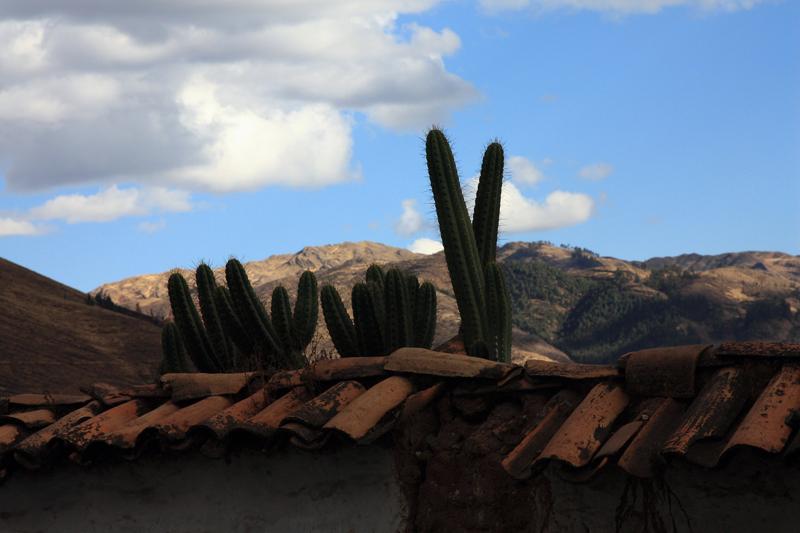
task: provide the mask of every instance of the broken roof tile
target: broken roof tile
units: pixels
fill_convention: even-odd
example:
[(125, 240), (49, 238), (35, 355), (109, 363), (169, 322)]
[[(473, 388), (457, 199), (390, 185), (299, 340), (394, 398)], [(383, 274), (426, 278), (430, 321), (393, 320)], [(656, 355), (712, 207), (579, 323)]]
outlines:
[(444, 382), (438, 382), (430, 387), (414, 393), (407, 397), (403, 405), (403, 409), (400, 415), (400, 420), (407, 420), (426, 407), (437, 398), (444, 390), (445, 386)]
[(786, 364), (772, 379), (739, 425), (726, 446), (724, 452), (736, 446), (748, 446), (756, 448), (772, 453), (780, 453), (784, 448), (792, 432), (792, 427), (787, 423), (791, 414), (800, 410), (800, 364)]
[(624, 363), (626, 388), (631, 393), (644, 396), (660, 397), (689, 398), (695, 396), (695, 378), (698, 359), (703, 352), (712, 345), (705, 344), (647, 349), (626, 354), (626, 358)]
[(355, 441), (364, 441), (368, 434), (373, 438), (377, 436), (374, 430), (376, 426), (388, 413), (398, 407), (414, 390), (414, 386), (410, 380), (400, 376), (392, 376), (381, 381), (353, 400), (325, 424), (324, 429), (335, 429), (345, 434)]
[(390, 371), (448, 377), (484, 378), (491, 379), (501, 379), (516, 367), (509, 364), (495, 362), (480, 358), (465, 355), (444, 353), (421, 348), (406, 347), (397, 350), (387, 357), (385, 369)]
[(603, 443), (610, 432), (612, 425), (628, 404), (630, 398), (620, 385), (608, 382), (596, 385), (569, 416), (545, 447), (536, 462), (548, 459), (557, 459), (578, 468), (587, 465)]
[(4, 452), (8, 449), (24, 435), (24, 430), (15, 424), (5, 424), (0, 426), (0, 453)]

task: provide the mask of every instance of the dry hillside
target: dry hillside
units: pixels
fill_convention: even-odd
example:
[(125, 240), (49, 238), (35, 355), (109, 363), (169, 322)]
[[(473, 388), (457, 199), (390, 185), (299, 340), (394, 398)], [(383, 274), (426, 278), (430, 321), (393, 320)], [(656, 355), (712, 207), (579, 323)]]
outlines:
[(160, 330), (158, 326), (145, 320), (124, 315), (96, 305), (88, 305), (85, 294), (6, 260), (0, 258), (0, 395), (12, 392), (78, 392), (78, 387), (100, 381), (116, 384), (141, 383), (152, 379), (160, 359)]

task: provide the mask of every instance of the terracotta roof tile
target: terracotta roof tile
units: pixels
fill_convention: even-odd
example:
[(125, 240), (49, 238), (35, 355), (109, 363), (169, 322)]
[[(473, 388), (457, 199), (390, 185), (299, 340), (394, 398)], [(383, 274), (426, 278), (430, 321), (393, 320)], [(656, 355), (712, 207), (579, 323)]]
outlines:
[(600, 383), (595, 386), (554, 434), (536, 461), (556, 459), (578, 468), (588, 464), (610, 433), (612, 425), (628, 404), (629, 396), (620, 385), (612, 383)]
[(89, 395), (18, 395), (0, 400), (0, 451), (3, 473), (17, 466), (33, 468), (67, 456), (83, 464), (113, 452), (129, 458), (167, 448), (179, 451), (197, 443), (205, 449), (225, 450), (246, 432), (264, 449), (287, 443), (312, 450), (326, 445), (334, 434), (362, 443), (371, 441), (425, 409), (442, 417), (444, 405), (458, 405), (457, 416), (484, 418), (498, 402), (513, 402), (526, 418), (502, 429), (502, 469), (515, 478), (529, 477), (539, 464), (555, 460), (570, 466), (564, 474), (575, 480), (584, 479), (605, 466), (615, 464), (632, 476), (652, 477), (677, 457), (711, 467), (738, 448), (754, 447), (777, 458), (800, 453), (800, 361), (793, 345), (760, 343), (726, 343), (717, 347), (691, 346), (645, 350), (628, 354), (617, 367), (531, 361), (524, 366), (503, 364), (456, 354), (413, 348), (402, 349), (389, 356), (323, 361), (302, 370), (274, 373), (263, 386), (260, 374), (176, 374), (164, 376), (162, 383), (116, 389), (102, 383), (84, 389)]
[(375, 438), (387, 430), (389, 426), (378, 429), (375, 428), (387, 414), (402, 404), (409, 395), (414, 392), (414, 386), (412, 382), (402, 376), (392, 376), (380, 382), (353, 400), (325, 424), (324, 429), (335, 429), (358, 441), (373, 440), (366, 437)]

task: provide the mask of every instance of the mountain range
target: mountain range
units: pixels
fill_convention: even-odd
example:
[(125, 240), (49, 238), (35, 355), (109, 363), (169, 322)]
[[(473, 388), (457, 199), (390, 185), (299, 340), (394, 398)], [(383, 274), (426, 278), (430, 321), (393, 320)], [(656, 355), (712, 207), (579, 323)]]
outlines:
[[(777, 252), (745, 252), (716, 255), (689, 254), (632, 261), (602, 256), (584, 248), (557, 246), (547, 242), (509, 242), (498, 249), (498, 260), (507, 274), (514, 313), (514, 348), (516, 360), (534, 357), (564, 360), (567, 354), (577, 360), (589, 362), (610, 361), (629, 350), (659, 345), (712, 342), (727, 339), (764, 339), (797, 341), (800, 337), (800, 257)], [(348, 306), (350, 289), (372, 263), (396, 265), (436, 284), (439, 304), (436, 342), (443, 342), (457, 333), (458, 314), (443, 253), (424, 255), (374, 242), (346, 243), (307, 247), (293, 254), (275, 255), (261, 261), (246, 262), (245, 267), (258, 295), (266, 302), (275, 286), (282, 283), (293, 296), (300, 273), (307, 269), (315, 272), (321, 284), (330, 283), (338, 288)], [(92, 293), (106, 295), (115, 303), (161, 319), (170, 316), (166, 284), (169, 272), (130, 278), (100, 286)], [(318, 350), (332, 350), (324, 328), (319, 328)], [(192, 270), (182, 271), (193, 289)], [(224, 272), (217, 268), (217, 276), (224, 282)]]

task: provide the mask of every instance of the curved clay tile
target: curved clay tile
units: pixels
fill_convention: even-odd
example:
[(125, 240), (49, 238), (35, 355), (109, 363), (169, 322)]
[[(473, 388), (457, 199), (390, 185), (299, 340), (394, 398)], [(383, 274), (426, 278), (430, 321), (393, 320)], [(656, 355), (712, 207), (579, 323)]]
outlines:
[(770, 357), (793, 358), (800, 358), (800, 343), (771, 342), (747, 341), (740, 341), (736, 342), (725, 342), (720, 344), (717, 351), (718, 356), (747, 357)]
[(187, 430), (194, 425), (198, 425), (233, 404), (232, 399), (222, 396), (210, 396), (177, 411), (163, 419), (162, 421), (154, 426), (159, 433), (170, 440), (178, 440), (184, 438)]
[(93, 401), (84, 406), (72, 411), (52, 424), (27, 437), (14, 447), (14, 456), (17, 461), (31, 468), (37, 467), (49, 443), (54, 439), (64, 434), (73, 427), (95, 416), (101, 409), (101, 402)]
[(578, 468), (587, 465), (601, 446), (610, 432), (612, 424), (628, 405), (629, 397), (619, 384), (612, 383), (601, 383), (596, 385), (570, 415), (561, 427), (557, 430), (535, 462), (550, 459), (557, 459)]
[(438, 397), (444, 389), (444, 382), (439, 382), (432, 386), (410, 395), (404, 402), (402, 411), (400, 415), (400, 420), (406, 420), (426, 407)]
[(110, 432), (103, 437), (98, 437), (98, 439), (110, 445), (125, 449), (134, 448), (141, 433), (149, 428), (154, 427), (166, 418), (179, 410), (179, 406), (171, 401), (167, 401), (156, 408), (138, 417), (125, 426), (114, 431)]
[(335, 415), (356, 398), (365, 392), (365, 388), (357, 381), (345, 381), (336, 384), (321, 394), (306, 403), (283, 420), (281, 425), (292, 422), (298, 422), (306, 426), (317, 428), (321, 428)]
[(0, 416), (0, 423), (4, 423), (8, 422), (22, 425), (29, 429), (38, 429), (54, 423), (56, 420), (54, 412), (49, 409), (37, 409), (37, 410), (13, 413), (6, 415)]
[(213, 416), (198, 427), (205, 427), (214, 433), (218, 439), (223, 439), (230, 430), (244, 423), (253, 416), (263, 410), (267, 403), (267, 396), (266, 391), (262, 389), (229, 407)]
[(79, 449), (84, 449), (95, 440), (103, 437), (110, 432), (121, 428), (139, 416), (145, 409), (145, 403), (140, 400), (132, 400), (112, 408), (93, 417), (72, 428), (59, 437)]
[(24, 430), (15, 424), (6, 424), (0, 426), (0, 453), (2, 453), (9, 449), (12, 445), (22, 437)]
[(422, 348), (405, 347), (397, 350), (387, 357), (385, 369), (390, 371), (446, 377), (478, 377), (492, 379), (501, 379), (514, 369), (514, 365), (490, 361), (482, 358), (463, 355), (438, 352)]
[(536, 459), (556, 432), (562, 425), (581, 400), (581, 396), (576, 392), (568, 389), (564, 389), (555, 394), (542, 408), (533, 421), (533, 427), (520, 442), (502, 461), (503, 468), (513, 477), (520, 479), (527, 479), (531, 474), (531, 467)]
[(306, 369), (300, 369), (298, 370), (287, 370), (275, 372), (270, 378), (267, 385), (267, 389), (271, 391), (298, 387), (306, 385)]
[(526, 374), (531, 377), (554, 377), (572, 380), (599, 379), (613, 378), (621, 376), (621, 370), (615, 366), (609, 365), (598, 365), (537, 360), (529, 360), (525, 362), (524, 367)]
[[(412, 382), (402, 376), (391, 376), (378, 383), (356, 398), (347, 405), (324, 425), (324, 429), (335, 429), (345, 434), (354, 440), (360, 441), (369, 435), (372, 440), (379, 435), (377, 431), (373, 431), (384, 416), (402, 404), (407, 397), (414, 392), (414, 386)], [(390, 426), (386, 425), (380, 433), (387, 431)]]
[(625, 373), (626, 389), (632, 394), (651, 397), (691, 398), (695, 395), (695, 381), (697, 364), (701, 354), (712, 345), (706, 344), (647, 349), (626, 354), (624, 369)]
[(672, 434), (682, 418), (685, 408), (683, 404), (671, 398), (665, 398), (649, 417), (649, 418), (624, 451), (617, 463), (621, 468), (631, 475), (642, 478), (653, 477), (665, 462), (661, 454), (662, 447), (667, 438)]
[(262, 410), (254, 415), (245, 422), (236, 427), (238, 428), (261, 436), (268, 436), (278, 429), (282, 421), (288, 416), (296, 411), (306, 403), (310, 398), (307, 390), (303, 387), (296, 387), (281, 397), (271, 402)]
[(748, 446), (760, 449), (770, 453), (779, 453), (784, 449), (792, 432), (792, 427), (787, 423), (792, 413), (800, 411), (800, 365), (794, 364), (787, 364), (775, 375), (756, 401), (736, 430), (724, 449), (723, 454), (735, 446)]
[(387, 374), (384, 368), (386, 357), (347, 357), (320, 361), (310, 366), (306, 373), (311, 379), (322, 381), (336, 381), (379, 376)]
[(703, 439), (722, 439), (741, 411), (750, 394), (750, 386), (745, 371), (740, 367), (726, 367), (717, 370), (689, 406), (683, 419), (665, 444), (662, 453), (685, 455), (692, 444)]
[(91, 396), (83, 395), (55, 394), (19, 394), (8, 397), (9, 405), (16, 406), (25, 406), (29, 407), (58, 405), (62, 406), (84, 404), (92, 400)]

